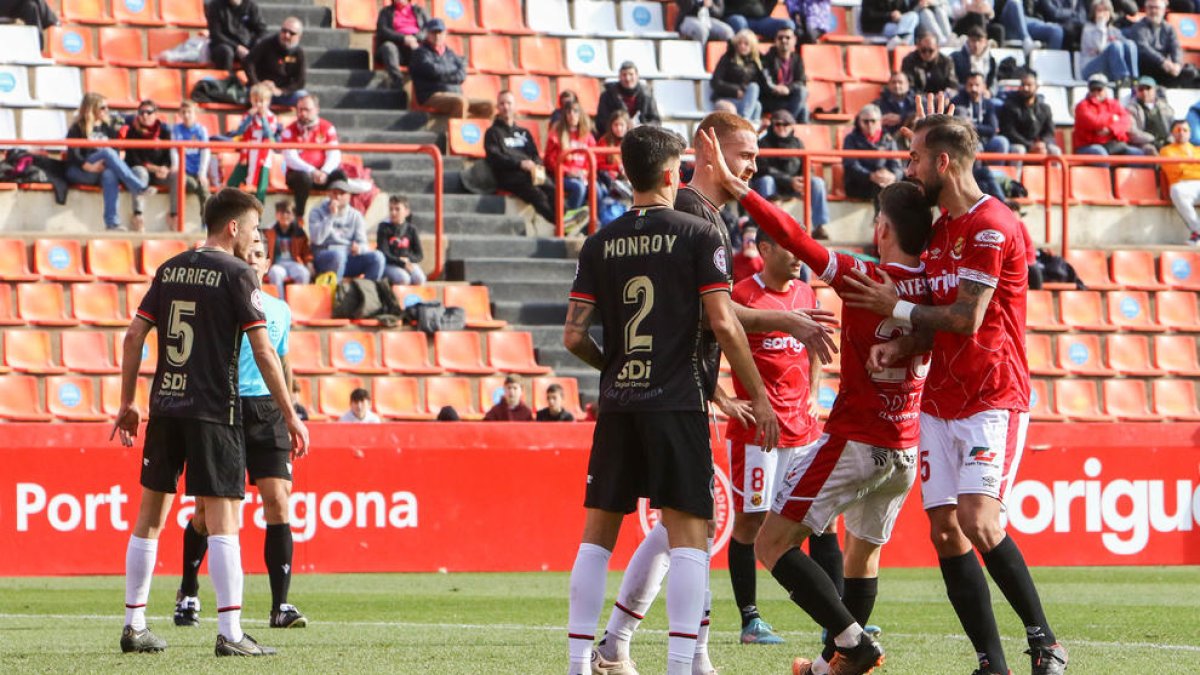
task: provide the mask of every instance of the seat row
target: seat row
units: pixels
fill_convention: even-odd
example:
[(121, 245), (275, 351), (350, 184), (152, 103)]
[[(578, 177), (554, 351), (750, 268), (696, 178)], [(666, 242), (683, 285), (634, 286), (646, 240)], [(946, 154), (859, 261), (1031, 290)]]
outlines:
[(1162, 291), (1155, 293), (1143, 291), (1057, 291), (1057, 311), (1055, 307), (1055, 291), (1040, 290), (1028, 292), (1026, 325), (1028, 330), (1054, 332), (1071, 330), (1101, 332), (1127, 331), (1142, 332), (1200, 332), (1200, 315), (1197, 311), (1197, 294), (1192, 291)]
[(1044, 334), (1031, 334), (1026, 337), (1027, 358), (1031, 374), (1045, 376), (1060, 376), (1064, 375), (1110, 377), (1118, 375), (1132, 377), (1185, 376), (1193, 377), (1200, 376), (1200, 363), (1197, 359), (1197, 344), (1195, 336), (1186, 334), (1163, 334), (1151, 336), (1131, 334), (1114, 334), (1103, 337), (1093, 334), (1076, 334), (1051, 336)]
[(1104, 422), (1120, 421), (1135, 422), (1200, 421), (1194, 380), (1158, 379), (1149, 383), (1135, 379), (1110, 379), (1099, 382), (1083, 379), (1054, 379), (1052, 386), (1045, 380), (1034, 379), (1031, 384), (1031, 419), (1035, 421)]

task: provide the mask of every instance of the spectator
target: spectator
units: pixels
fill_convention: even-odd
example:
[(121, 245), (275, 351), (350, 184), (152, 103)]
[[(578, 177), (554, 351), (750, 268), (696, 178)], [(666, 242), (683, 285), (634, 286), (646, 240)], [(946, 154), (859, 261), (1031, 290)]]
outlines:
[(59, 18), (45, 0), (0, 0), (0, 18), (20, 21), (26, 25), (37, 27), (41, 48), (45, 48), (44, 30), (51, 26), (56, 26), (60, 24)]
[(265, 34), (267, 27), (255, 0), (210, 0), (205, 6), (205, 12), (208, 30), (210, 59), (217, 68), (234, 72), (234, 61), (245, 62), (250, 51)]
[(1145, 0), (1145, 17), (1126, 30), (1126, 36), (1137, 45), (1139, 73), (1152, 77), (1163, 86), (1170, 88), (1190, 88), (1196, 86), (1197, 70), (1193, 65), (1182, 63), (1182, 50), (1178, 36), (1174, 28), (1165, 21), (1166, 9), (1166, 0)]
[(1156, 83), (1153, 78), (1147, 76), (1139, 79), (1136, 84), (1135, 98), (1127, 104), (1126, 109), (1130, 116), (1131, 126), (1129, 131), (1130, 143), (1142, 149), (1145, 154), (1154, 155), (1162, 147), (1171, 142), (1171, 129), (1174, 118), (1174, 111), (1165, 99), (1159, 97)]
[(674, 29), (683, 37), (704, 43), (710, 40), (719, 41), (729, 41), (735, 32), (729, 24), (723, 21), (725, 0), (675, 0), (679, 9)]
[(1096, 73), (1103, 73), (1112, 81), (1117, 82), (1121, 86), (1138, 77), (1138, 52), (1136, 44), (1129, 40), (1111, 23), (1112, 13), (1112, 6), (1109, 0), (1098, 0), (1089, 11), (1091, 20), (1083, 27), (1081, 40), (1080, 57), (1082, 64), (1082, 74), (1086, 78)]
[(504, 382), (504, 393), (502, 399), (485, 414), (484, 421), (512, 421), (525, 422), (534, 420), (533, 411), (523, 402), (523, 385), (520, 377), (516, 375), (508, 375)]
[(419, 233), (411, 221), (411, 214), (408, 197), (401, 195), (392, 195), (389, 199), (389, 218), (377, 226), (377, 248), (385, 258), (384, 274), (392, 284), (417, 285), (425, 283), (426, 277), (419, 264), (423, 259), (423, 252)]
[(758, 230), (756, 226), (747, 222), (741, 233), (741, 239), (738, 252), (733, 255), (732, 277), (735, 284), (748, 277), (761, 271), (764, 267), (764, 262), (756, 246)]
[[(210, 192), (209, 174), (211, 163), (211, 151), (207, 148), (189, 148), (184, 151), (185, 184), (187, 193), (197, 195), (201, 214)], [(205, 142), (209, 140), (209, 131), (197, 121), (197, 104), (191, 100), (184, 100), (181, 104), (179, 112), (179, 121), (171, 128), (171, 137), (176, 140), (197, 141)]]
[[(621, 157), (619, 153), (614, 153), (597, 155), (597, 179), (605, 188), (611, 197), (615, 197), (625, 201), (632, 200), (632, 187), (624, 173)], [(605, 132), (598, 142), (598, 147), (620, 148), (620, 144), (631, 126), (628, 114), (623, 110), (616, 110), (610, 116)]]
[(617, 82), (606, 84), (598, 103), (596, 119), (609, 119), (613, 111), (623, 109), (628, 113), (633, 127), (643, 124), (660, 125), (661, 119), (655, 99), (647, 86), (641, 83), (636, 65), (629, 60), (620, 64)]
[[(234, 139), (249, 142), (278, 142), (281, 134), (281, 129), (277, 117), (270, 109), (272, 90), (268, 84), (260, 83), (251, 87), (249, 94), (250, 108), (244, 116), (238, 128), (232, 135)], [(270, 151), (253, 148), (240, 151), (239, 161), (226, 182), (228, 187), (240, 187), (244, 182), (256, 187), (256, 195), (260, 202), (265, 202), (269, 179), (270, 163), (275, 160)]]
[(1049, 106), (1037, 92), (1039, 84), (1036, 73), (1026, 72), (1022, 76), (1019, 88), (1009, 94), (999, 112), (1000, 132), (1010, 143), (1010, 152), (1014, 154), (1062, 154), (1055, 141), (1055, 131), (1052, 112)]
[(989, 0), (953, 0), (951, 12), (954, 19), (953, 31), (959, 35), (965, 35), (973, 26), (985, 30), (989, 38), (993, 39), (1000, 44), (1004, 43), (1005, 37), (1005, 30), (1003, 26), (996, 18), (993, 3)]
[(929, 33), (922, 33), (917, 40), (917, 49), (903, 58), (901, 68), (908, 76), (913, 88), (917, 94), (928, 93), (944, 93), (951, 97), (959, 87), (953, 62), (949, 57), (939, 52), (936, 37)]
[(504, 91), (499, 94), (496, 107), (497, 114), (484, 139), (485, 159), (495, 178), (497, 187), (529, 203), (540, 216), (551, 223), (557, 221), (552, 205), (554, 198), (554, 188), (546, 173), (537, 148), (529, 132), (515, 123), (515, 100), (511, 91)]
[(916, 0), (863, 0), (861, 7), (860, 27), (863, 34), (877, 34), (889, 38), (889, 48), (893, 48), (898, 44), (912, 44), (914, 34), (920, 25), (920, 18), (915, 10)]
[(309, 413), (301, 401), (302, 388), (299, 380), (293, 379), (292, 386), (292, 394), (293, 406), (298, 417), (303, 421), (309, 421)]
[[(1047, 48), (1056, 50), (1062, 49), (1064, 40), (1064, 29), (1057, 24), (1045, 21), (1039, 16), (1034, 0), (1006, 0), (1002, 6), (999, 21), (1004, 30), (1004, 36), (1009, 40), (1020, 40), (1025, 51), (1031, 51), (1035, 46), (1034, 40), (1042, 42)], [(1082, 4), (1088, 0), (1073, 0)], [(989, 89), (993, 88), (993, 84), (989, 84)]]
[(832, 31), (834, 27), (834, 21), (832, 11), (832, 4), (830, 0), (786, 0), (788, 15), (796, 25), (795, 31), (798, 44), (813, 44), (818, 42), (823, 35)]
[(902, 71), (898, 71), (891, 74), (887, 84), (875, 104), (882, 111), (882, 122), (885, 133), (894, 135), (916, 115), (916, 95), (911, 90), (909, 77)]
[[(66, 176), (71, 183), (86, 185), (101, 185), (103, 198), (103, 220), (107, 230), (123, 229), (117, 218), (117, 207), (120, 185), (124, 185), (132, 195), (153, 194), (152, 188), (135, 174), (117, 149), (111, 147), (97, 148), (76, 147), (67, 149)], [(105, 97), (95, 93), (86, 93), (82, 99), (74, 121), (67, 133), (67, 138), (106, 140), (118, 138), (121, 130), (110, 118), (108, 106)]]
[(384, 267), (384, 255), (380, 251), (368, 249), (365, 224), (362, 214), (349, 205), (352, 189), (346, 180), (336, 180), (327, 185), (331, 195), (311, 211), (308, 222), (314, 255), (315, 272), (319, 275), (325, 272), (334, 272), (339, 283), (344, 277), (355, 277), (361, 275), (367, 279), (376, 281), (382, 278)]
[(305, 54), (300, 45), (304, 24), (295, 16), (284, 19), (276, 38), (264, 38), (254, 45), (243, 61), (248, 83), (252, 86), (261, 82), (270, 85), (272, 92), (272, 105), (290, 107), (296, 105), (297, 101), (306, 95), (305, 86), (307, 72)]
[(447, 405), (440, 408), (436, 420), (442, 422), (456, 422), (461, 420), (455, 408)]
[(771, 16), (779, 0), (725, 0), (725, 20), (736, 33), (749, 29), (754, 33), (772, 39), (777, 31), (785, 27), (794, 30), (796, 26), (791, 19), (779, 19)]
[[(805, 194), (804, 178), (801, 174), (802, 160), (798, 157), (760, 157), (756, 160), (758, 171), (751, 181), (751, 187), (765, 198), (803, 198)], [(772, 117), (770, 127), (759, 142), (760, 149), (804, 149), (804, 143), (795, 136), (791, 115), (785, 111), (781, 111)], [(813, 172), (809, 182), (812, 236), (816, 239), (827, 239), (829, 235), (823, 230), (828, 221), (828, 210), (825, 182), (818, 172)]]
[(344, 172), (340, 169), (342, 157), (336, 127), (329, 121), (320, 117), (319, 101), (314, 94), (306, 94), (296, 102), (296, 120), (286, 127), (281, 134), (281, 141), (322, 144), (325, 148), (317, 150), (287, 149), (283, 151), (283, 158), (286, 169), (286, 184), (295, 197), (297, 212), (305, 213), (309, 194), (314, 187), (321, 188), (336, 180), (347, 180)]
[(381, 423), (380, 417), (371, 410), (371, 399), (369, 391), (363, 388), (357, 388), (352, 391), (350, 398), (350, 409), (339, 418), (339, 422), (352, 423), (368, 423), (377, 424)]
[(747, 28), (737, 32), (725, 53), (716, 64), (711, 81), (712, 100), (728, 100), (735, 104), (739, 115), (755, 123), (761, 119), (762, 107), (760, 100), (760, 93), (764, 78), (761, 55), (755, 33)]
[(1196, 145), (1200, 145), (1200, 101), (1196, 101), (1188, 110), (1186, 114), (1187, 121), (1192, 134), (1191, 142)]
[[(563, 167), (563, 182), (560, 187), (564, 194), (564, 207), (568, 213), (583, 207), (588, 195), (588, 157), (583, 154), (564, 155), (568, 150), (590, 148), (595, 146), (591, 120), (583, 110), (579, 102), (575, 101), (566, 105), (562, 120), (550, 127), (544, 154), (544, 160), (547, 171), (557, 178), (559, 162)], [(606, 196), (602, 191), (602, 185), (597, 185), (599, 199)]]
[(573, 414), (563, 407), (563, 402), (564, 394), (563, 387), (559, 384), (555, 383), (548, 386), (545, 393), (547, 406), (537, 412), (536, 421), (543, 422), (570, 422), (574, 421)]
[(1062, 48), (1071, 51), (1079, 50), (1080, 40), (1083, 28), (1088, 20), (1088, 2), (1084, 0), (1036, 0), (1036, 8), (1041, 19), (1059, 26), (1063, 32)]
[(1197, 213), (1195, 206), (1200, 199), (1200, 149), (1190, 141), (1191, 131), (1189, 123), (1181, 120), (1174, 123), (1172, 127), (1172, 142), (1161, 149), (1162, 157), (1184, 157), (1197, 158), (1195, 163), (1162, 164), (1162, 170), (1168, 185), (1171, 200), (1191, 233), (1188, 241), (1192, 246), (1200, 245), (1200, 217)]
[(1076, 154), (1111, 155), (1143, 155), (1142, 150), (1129, 145), (1130, 116), (1117, 100), (1109, 96), (1108, 79), (1100, 72), (1088, 78), (1088, 95), (1075, 107), (1073, 140)]
[(775, 45), (762, 57), (762, 66), (765, 83), (761, 91), (761, 102), (765, 113), (772, 114), (781, 110), (787, 111), (793, 118), (808, 123), (806, 77), (803, 62), (796, 47), (796, 33), (788, 29), (781, 29), (775, 35)]
[(413, 53), (427, 37), (425, 27), (429, 19), (425, 9), (409, 0), (396, 0), (381, 9), (378, 16), (375, 37), (375, 56), (377, 63), (384, 64), (393, 89), (404, 91), (405, 76), (400, 67), (409, 65)]
[(558, 97), (558, 104), (548, 121), (548, 126), (552, 126), (561, 120), (565, 112), (566, 107), (573, 102), (579, 102), (578, 95), (572, 90), (566, 89), (560, 91)]
[(313, 276), (313, 265), (314, 259), (308, 236), (297, 218), (291, 201), (284, 199), (275, 203), (276, 222), (264, 232), (265, 250), (271, 261), (267, 274), (268, 283), (274, 285), (278, 291), (278, 297), (285, 298), (285, 284), (289, 281), (303, 285), (309, 283)]
[[(845, 192), (850, 198), (873, 200), (882, 188), (904, 178), (899, 159), (882, 157), (878, 158), (843, 158)], [(850, 150), (892, 151), (898, 150), (895, 141), (891, 135), (884, 132), (881, 122), (881, 112), (877, 106), (870, 104), (863, 107), (856, 117), (854, 129), (844, 138), (843, 149)]]
[(1010, 149), (1010, 141), (999, 133), (999, 125), (997, 107), (993, 99), (988, 95), (984, 75), (978, 72), (971, 72), (966, 79), (964, 88), (952, 101), (955, 107), (953, 114), (970, 120), (978, 133), (980, 141), (980, 149), (985, 152), (998, 153), (1008, 153)]
[(493, 102), (481, 99), (468, 99), (462, 92), (462, 84), (466, 78), (465, 60), (446, 45), (446, 30), (444, 22), (439, 18), (432, 18), (425, 25), (426, 39), (413, 54), (409, 69), (413, 81), (414, 93), (417, 103), (437, 114), (444, 114), (454, 118), (479, 117), (490, 117), (493, 113)]
[[(973, 26), (967, 33), (966, 44), (960, 49), (952, 54), (951, 59), (953, 63), (957, 81), (965, 83), (970, 73), (979, 73), (983, 75), (985, 87), (990, 91), (994, 91), (997, 78), (997, 62), (990, 50), (990, 45), (985, 31), (977, 26)], [(1008, 0), (1014, 2), (1017, 0)]]
[[(154, 191), (133, 195), (131, 226), (132, 231), (142, 231), (144, 227), (145, 194), (154, 194), (158, 187), (168, 186), (170, 196), (169, 223), (173, 229), (177, 219), (176, 195), (177, 191), (177, 154), (168, 149), (129, 148), (125, 153), (125, 161), (139, 181), (153, 187)], [(157, 106), (152, 100), (144, 100), (139, 103), (136, 114), (120, 130), (119, 137), (125, 139), (170, 141), (171, 135), (170, 127), (159, 119)]]

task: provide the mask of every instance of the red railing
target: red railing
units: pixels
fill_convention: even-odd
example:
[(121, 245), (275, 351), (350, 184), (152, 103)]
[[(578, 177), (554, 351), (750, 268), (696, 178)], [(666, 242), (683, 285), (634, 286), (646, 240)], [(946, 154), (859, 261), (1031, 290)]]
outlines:
[[(0, 139), (0, 147), (29, 147), (48, 148), (79, 147), (88, 148), (111, 147), (126, 149), (172, 149), (178, 154), (176, 220), (176, 229), (183, 233), (186, 211), (186, 195), (185, 149), (206, 149), (215, 152), (249, 150), (253, 149), (279, 151), (288, 149), (307, 150), (326, 150), (331, 147), (323, 144), (290, 142), (260, 143), (229, 141), (135, 140), (125, 139), (98, 140), (84, 139), (30, 140)], [(433, 161), (435, 259), (434, 268), (429, 275), (430, 280), (439, 278), (444, 268), (444, 165), (441, 150), (433, 145), (365, 143), (339, 143), (337, 147), (342, 152), (365, 153), (427, 154)]]

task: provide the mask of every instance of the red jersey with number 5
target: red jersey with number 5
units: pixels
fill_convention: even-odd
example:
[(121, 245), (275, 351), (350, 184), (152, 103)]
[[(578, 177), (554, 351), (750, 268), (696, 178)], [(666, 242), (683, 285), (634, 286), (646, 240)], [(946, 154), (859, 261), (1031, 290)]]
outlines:
[(935, 223), (925, 259), (933, 305), (950, 305), (956, 301), (960, 281), (965, 280), (992, 287), (994, 291), (979, 329), (972, 336), (940, 331), (936, 332), (928, 390), (922, 406), (923, 411), (943, 419), (961, 419), (991, 409), (1025, 411), (1029, 409), (1029, 374), (1025, 352), (1026, 299), (1028, 280), (1025, 246), (1020, 224), (1009, 208), (993, 197), (985, 196), (966, 213), (952, 220), (946, 213)]
[[(801, 447), (810, 444), (819, 435), (816, 418), (809, 413), (810, 399), (810, 360), (804, 345), (793, 337), (783, 332), (747, 333), (750, 350), (767, 391), (769, 399), (779, 421), (780, 433), (779, 446), (785, 448)], [(793, 280), (788, 290), (780, 292), (767, 287), (758, 273), (735, 284), (732, 298), (738, 304), (756, 309), (789, 311), (816, 308), (815, 292), (803, 281)], [(730, 440), (752, 444), (755, 440), (755, 430), (744, 426), (732, 418), (728, 423), (727, 435)], [(734, 373), (733, 384), (737, 398), (749, 399), (748, 393), (739, 378)]]

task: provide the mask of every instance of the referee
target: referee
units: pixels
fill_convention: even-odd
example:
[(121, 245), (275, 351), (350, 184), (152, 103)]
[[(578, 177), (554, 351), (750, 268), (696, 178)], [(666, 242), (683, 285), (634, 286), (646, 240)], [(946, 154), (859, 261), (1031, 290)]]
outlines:
[(133, 445), (141, 417), (133, 402), (144, 339), (152, 328), (159, 329), (158, 362), (151, 391), (149, 415), (141, 465), (142, 494), (137, 521), (128, 546), (126, 560), (125, 624), (120, 642), (122, 652), (159, 652), (167, 645), (146, 626), (145, 611), (155, 564), (158, 539), (166, 522), (181, 473), (187, 468), (185, 493), (197, 498), (209, 534), (210, 568), (218, 606), (217, 656), (257, 656), (274, 654), (276, 650), (261, 646), (240, 628), (243, 576), (240, 559), (238, 508), (244, 496), (246, 463), (238, 390), (238, 347), (245, 332), (262, 375), (287, 425), (293, 451), (299, 456), (307, 452), (308, 432), (292, 408), (282, 369), (268, 337), (257, 273), (243, 259), (258, 225), (263, 205), (236, 189), (224, 189), (209, 201), (203, 214), (208, 236), (201, 247), (177, 255), (161, 265), (126, 334), (123, 346), (121, 404), (113, 431), (127, 448)]

